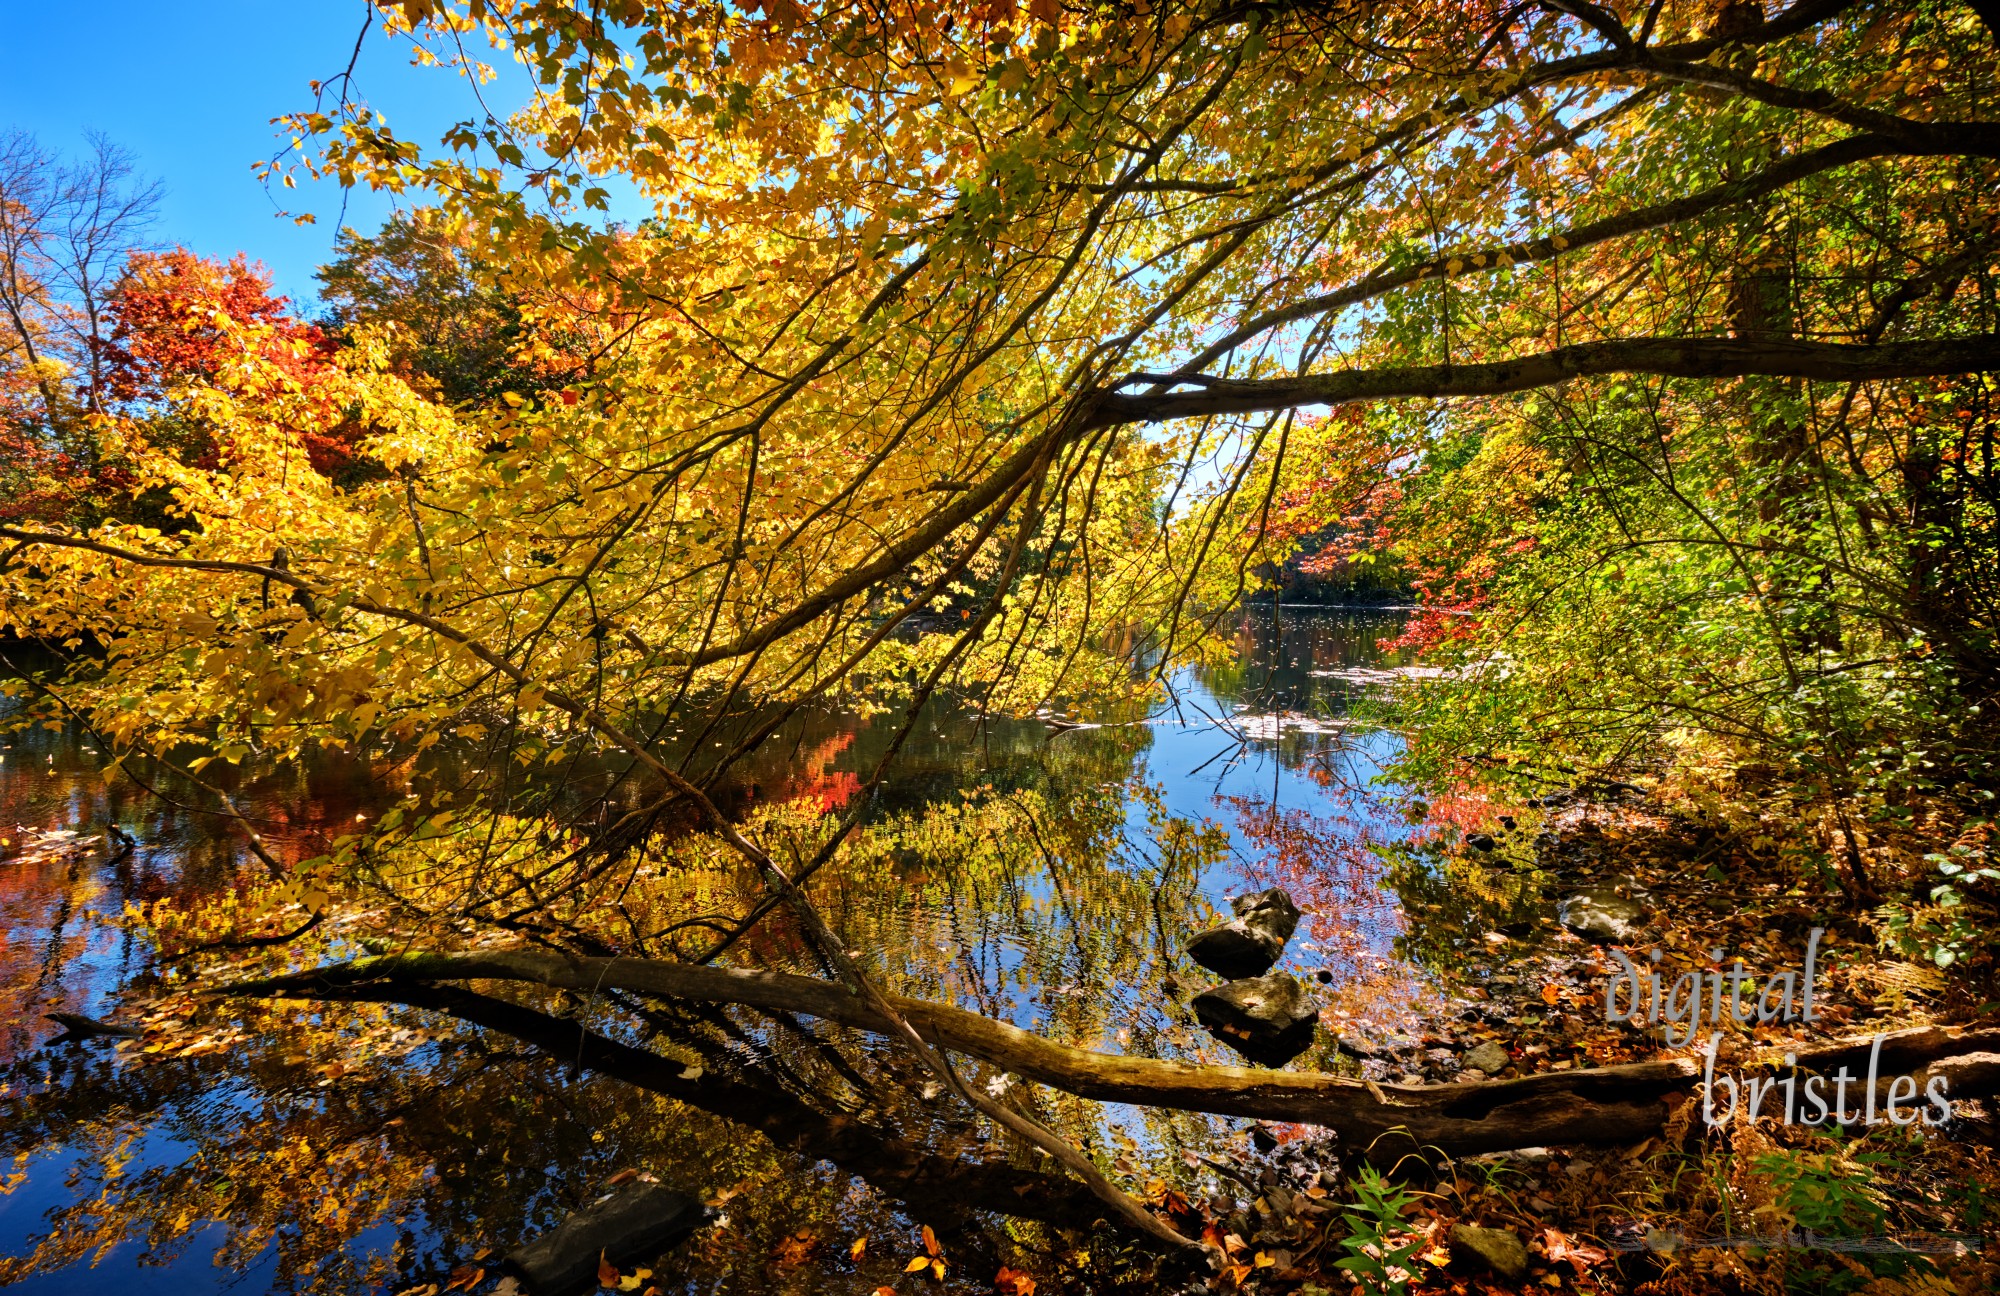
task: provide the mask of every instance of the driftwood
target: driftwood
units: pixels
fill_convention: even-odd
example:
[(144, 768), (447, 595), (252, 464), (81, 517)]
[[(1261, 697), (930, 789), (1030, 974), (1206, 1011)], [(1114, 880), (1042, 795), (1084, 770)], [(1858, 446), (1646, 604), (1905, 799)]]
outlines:
[[(1035, 1082), (1087, 1099), (1321, 1126), (1356, 1148), (1407, 1142), (1457, 1156), (1543, 1145), (1624, 1145), (1660, 1132), (1674, 1105), (1687, 1099), (1702, 1077), (1700, 1061), (1688, 1058), (1443, 1085), (1385, 1084), (1322, 1073), (1199, 1065), (1102, 1053), (1054, 1041), (962, 1008), (888, 995), (892, 1007), (929, 1041)], [(831, 982), (790, 974), (626, 958), (586, 958), (521, 950), (470, 954), (409, 953), (365, 958), (312, 971), (228, 985), (226, 994), (314, 998), (375, 982), (506, 980), (588, 992), (618, 989), (670, 999), (742, 1006), (812, 1016), (870, 1032), (887, 1033), (891, 1026), (857, 996)], [(1882, 1078), (1927, 1068), (1951, 1078), (1953, 1098), (2000, 1091), (2000, 1068), (1975, 1055), (2000, 1051), (2000, 1027), (1925, 1027), (1886, 1034), (1877, 1063)], [(1782, 1052), (1792, 1052), (1803, 1070), (1867, 1072), (1872, 1038), (1850, 1038), (1763, 1054), (1727, 1064), (1731, 1074), (1783, 1065)]]

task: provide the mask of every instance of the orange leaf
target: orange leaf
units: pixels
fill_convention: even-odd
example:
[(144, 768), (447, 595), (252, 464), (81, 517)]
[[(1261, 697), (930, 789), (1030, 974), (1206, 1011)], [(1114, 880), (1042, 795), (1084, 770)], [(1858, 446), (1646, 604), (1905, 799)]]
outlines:
[(850, 1248), (850, 1259), (857, 1261), (864, 1256), (867, 1246), (868, 1238), (864, 1236), (855, 1241)]
[(939, 1254), (939, 1247), (931, 1226), (925, 1225), (921, 1230), (923, 1241), (927, 1251), (930, 1255), (935, 1256)]
[(601, 1251), (597, 1274), (600, 1287), (615, 1288), (620, 1275), (618, 1268), (610, 1263), (605, 1253)]
[(916, 1273), (928, 1267), (931, 1262), (929, 1256), (918, 1256), (913, 1258), (906, 1264), (905, 1273)]
[(1542, 998), (1546, 1004), (1554, 1005), (1559, 1002), (1561, 995), (1560, 987), (1552, 982), (1544, 986), (1542, 990)]

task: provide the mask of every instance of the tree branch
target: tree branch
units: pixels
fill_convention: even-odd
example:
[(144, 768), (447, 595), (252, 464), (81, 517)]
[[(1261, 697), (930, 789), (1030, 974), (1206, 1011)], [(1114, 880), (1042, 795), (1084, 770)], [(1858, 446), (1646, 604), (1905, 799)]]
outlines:
[[(1821, 172), (1875, 157), (1918, 152), (1911, 145), (1883, 134), (1859, 134), (1824, 147), (1784, 159), (1757, 174), (1672, 201), (1638, 209), (1539, 238), (1506, 245), (1456, 251), (1417, 264), (1374, 274), (1338, 291), (1298, 301), (1249, 320), (1190, 359), (1182, 368), (1183, 381), (1199, 381), (1195, 374), (1245, 342), (1273, 328), (1350, 306), (1433, 276), (1495, 272), (1505, 266), (1539, 262), (1614, 239), (1688, 220), (1722, 207), (1752, 201)], [(1455, 261), (1461, 270), (1450, 270)]]
[[(2000, 367), (2000, 334), (1981, 334), (1959, 338), (1865, 345), (1776, 340), (1650, 337), (1603, 340), (1491, 363), (1406, 366), (1262, 380), (1222, 380), (1199, 375), (1179, 381), (1203, 383), (1202, 391), (1132, 394), (1108, 390), (1098, 392), (1089, 427), (1378, 400), (1494, 396), (1553, 386), (1581, 377), (1626, 373), (1695, 378), (1770, 376), (1853, 382), (1974, 372)], [(1157, 376), (1143, 375), (1121, 383), (1157, 382)]]
[[(933, 1045), (970, 1055), (1026, 1079), (1087, 1099), (1322, 1126), (1363, 1149), (1390, 1135), (1460, 1156), (1544, 1144), (1619, 1144), (1657, 1133), (1675, 1100), (1700, 1079), (1700, 1063), (1690, 1058), (1437, 1086), (1383, 1085), (1323, 1073), (1199, 1065), (1098, 1052), (1049, 1040), (999, 1020), (959, 1008), (883, 993), (892, 1010)], [(322, 999), (366, 984), (494, 979), (589, 992), (618, 989), (668, 998), (797, 1013), (888, 1036), (894, 1026), (859, 995), (834, 982), (762, 970), (697, 966), (631, 958), (586, 958), (517, 950), (460, 955), (418, 952), (367, 958), (302, 973), (235, 983), (218, 994)], [(1884, 1078), (1938, 1060), (2000, 1049), (2000, 1028), (1925, 1027), (1885, 1035), (1877, 1072)], [(1817, 1045), (1773, 1050), (1737, 1068), (1778, 1065), (1787, 1050), (1810, 1071), (1867, 1064), (1871, 1039), (1840, 1039)], [(1956, 1085), (1954, 1096), (1972, 1096), (1972, 1090)]]

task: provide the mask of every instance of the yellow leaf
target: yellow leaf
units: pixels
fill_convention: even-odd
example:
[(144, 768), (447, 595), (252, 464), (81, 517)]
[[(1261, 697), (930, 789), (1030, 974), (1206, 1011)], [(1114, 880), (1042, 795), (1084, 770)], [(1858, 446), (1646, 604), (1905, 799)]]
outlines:
[(850, 1247), (850, 1258), (856, 1261), (860, 1260), (865, 1253), (868, 1239), (864, 1236), (855, 1241)]
[(918, 1256), (913, 1258), (906, 1264), (905, 1273), (914, 1273), (926, 1269), (931, 1263), (929, 1256)]

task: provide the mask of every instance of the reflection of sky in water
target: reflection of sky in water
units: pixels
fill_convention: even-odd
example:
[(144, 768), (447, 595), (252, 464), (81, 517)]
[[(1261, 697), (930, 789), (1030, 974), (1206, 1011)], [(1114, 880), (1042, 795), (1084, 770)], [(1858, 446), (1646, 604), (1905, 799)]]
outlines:
[[(909, 947), (914, 972), (920, 946), (932, 946), (942, 967), (911, 987), (1088, 1047), (1229, 1062), (1241, 1061), (1192, 1024), (1185, 1001), (1218, 979), (1179, 956), (1188, 935), (1229, 912), (1228, 897), (1252, 888), (1283, 885), (1306, 913), (1278, 968), (1302, 977), (1327, 1004), (1378, 1029), (1402, 1029), (1430, 983), (1391, 949), (1404, 924), (1396, 896), (1379, 884), (1383, 863), (1370, 847), (1404, 841), (1413, 830), (1373, 781), (1401, 743), (1395, 734), (1345, 719), (1356, 694), (1332, 673), (1357, 666), (1386, 664), (1377, 642), (1398, 629), (1399, 615), (1286, 610), (1280, 623), (1247, 622), (1236, 661), (1221, 669), (1177, 674), (1171, 696), (1144, 718), (1054, 733), (1034, 745), (1049, 752), (1122, 734), (1135, 750), (1128, 777), (1158, 791), (1157, 811), (1194, 823), (1208, 822), (1228, 835), (1226, 855), (1176, 899), (1162, 890), (1152, 805), (1137, 796), (1124, 798), (1122, 848), (1101, 861), (1052, 861), (1017, 880), (1033, 911), (981, 900), (969, 880), (931, 877), (902, 895), (882, 895), (864, 906), (886, 942)], [(1113, 893), (1128, 897), (1128, 908), (1106, 912), (1103, 899)], [(1002, 757), (980, 776), (1001, 780), (1009, 762)], [(1098, 908), (1077, 899), (1086, 890)]]
[[(1216, 979), (1178, 956), (1186, 937), (1208, 921), (1195, 897), (1227, 916), (1227, 896), (1255, 886), (1285, 885), (1308, 913), (1279, 966), (1304, 978), (1336, 1009), (1388, 1030), (1424, 978), (1390, 953), (1403, 921), (1368, 845), (1407, 837), (1407, 824), (1366, 792), (1398, 741), (1391, 733), (1342, 724), (1353, 689), (1328, 672), (1384, 661), (1375, 641), (1397, 629), (1398, 615), (1262, 610), (1245, 622), (1234, 663), (1177, 676), (1172, 701), (1114, 731), (1084, 728), (1053, 733), (1035, 721), (978, 723), (944, 709), (917, 727), (882, 802), (913, 810), (987, 781), (1097, 798), (1114, 830), (1123, 811), (1122, 846), (1110, 859), (1059, 861), (1065, 886), (1091, 888), (1098, 907), (1069, 908), (1050, 868), (1020, 881), (1031, 911), (934, 876), (847, 902), (887, 944), (903, 938), (909, 972), (967, 1006), (1100, 1048), (1239, 1062), (1192, 1024), (1186, 1000)], [(145, 951), (113, 922), (128, 901), (142, 904), (184, 882), (222, 882), (249, 862), (239, 841), (214, 821), (98, 776), (99, 755), (70, 733), (14, 735), (0, 762), (0, 832), (17, 842), (0, 855), (0, 1062), (23, 1060), (56, 1031), (41, 1015), (54, 1008), (119, 1018), (121, 988), (148, 973)], [(407, 787), (358, 759), (332, 758), (280, 775), (241, 778), (237, 799), (292, 856), (315, 853), (326, 837), (392, 801)], [(894, 716), (869, 723), (826, 713), (762, 752), (738, 790), (747, 801), (810, 797), (837, 806), (877, 758)], [(130, 1172), (177, 1162), (283, 1088), (266, 1076), (254, 1095), (223, 1061), (199, 1093), (174, 1095), (169, 1112), (133, 1110)], [(1229, 851), (1166, 906), (1147, 902), (1158, 872), (1145, 804), (1123, 792), (1127, 778), (1157, 788), (1165, 813), (1226, 831)], [(0, 1199), (0, 1254), (21, 1254), (50, 1211), (96, 1189), (60, 1150), (26, 1165), (27, 1181)], [(263, 1291), (275, 1285), (269, 1250), (243, 1273), (214, 1269), (209, 1259), (221, 1237), (213, 1226), (143, 1273), (149, 1291)], [(22, 855), (18, 828), (68, 827), (92, 833), (116, 821), (139, 845), (114, 866), (101, 853)], [(144, 1247), (128, 1241), (93, 1269), (77, 1265), (16, 1285), (24, 1294), (126, 1290)], [(115, 1067), (102, 1044), (36, 1053), (7, 1083), (81, 1084), (67, 1069)], [(407, 1234), (426, 1250), (439, 1239), (418, 1209)], [(354, 1255), (391, 1240), (373, 1234), (347, 1248)], [(1135, 1131), (1144, 1120), (1116, 1108), (1108, 1116)], [(496, 1122), (493, 1147), (505, 1146), (512, 1133)], [(1323, 968), (1334, 978), (1323, 991), (1310, 978)], [(1321, 1046), (1298, 1065), (1329, 1061)], [(1124, 910), (1105, 908), (1105, 897), (1132, 901)], [(1130, 975), (1096, 976), (1114, 964)]]

